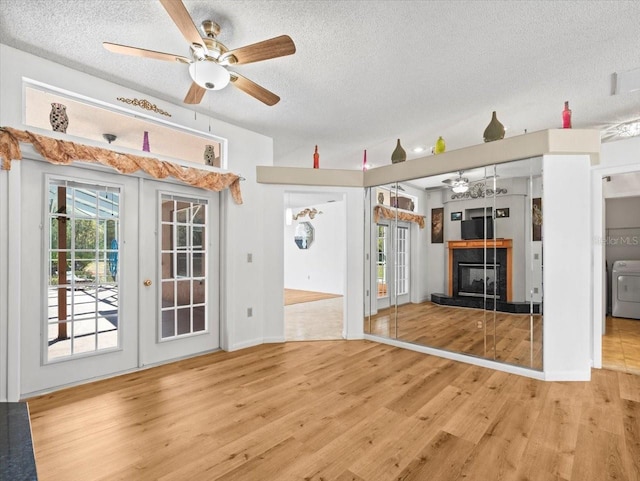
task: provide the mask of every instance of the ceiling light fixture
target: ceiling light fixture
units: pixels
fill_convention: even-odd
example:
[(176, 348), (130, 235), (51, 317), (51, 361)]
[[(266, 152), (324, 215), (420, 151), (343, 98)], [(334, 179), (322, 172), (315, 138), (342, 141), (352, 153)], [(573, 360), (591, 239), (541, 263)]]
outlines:
[(635, 121), (626, 123), (618, 125), (618, 135), (625, 137), (631, 137), (640, 135), (640, 121)]
[(420, 146), (413, 148), (412, 152), (413, 151), (415, 153), (420, 153), (426, 150), (425, 149), (425, 148), (421, 146)]
[(200, 86), (208, 90), (219, 90), (227, 86), (230, 81), (230, 74), (225, 68), (211, 61), (193, 62), (189, 67), (189, 72), (192, 79)]
[(466, 184), (461, 184), (455, 185), (452, 187), (452, 191), (455, 193), (464, 193), (468, 191), (470, 189), (469, 188), (468, 184), (464, 183)]
[(462, 177), (463, 172), (462, 170), (458, 172), (458, 178), (452, 178), (443, 180), (442, 182), (448, 185), (454, 193), (458, 194), (465, 193), (469, 190), (469, 181), (466, 177)]

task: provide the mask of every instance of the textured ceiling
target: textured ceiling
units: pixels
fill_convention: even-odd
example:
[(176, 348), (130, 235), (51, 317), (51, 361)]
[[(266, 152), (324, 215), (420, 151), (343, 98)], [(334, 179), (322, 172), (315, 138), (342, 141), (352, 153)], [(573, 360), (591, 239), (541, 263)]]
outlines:
[[(612, 73), (640, 68), (640, 1), (239, 1), (183, 0), (196, 25), (209, 18), (223, 27), (219, 39), (231, 49), (283, 34), (292, 36), (298, 51), (292, 56), (236, 67), (238, 72), (281, 96), (281, 102), (270, 108), (232, 87), (206, 94), (198, 111), (273, 137), (276, 165), (311, 166), (314, 144), (319, 144), (321, 167), (360, 168), (363, 150), (367, 148), (369, 162), (377, 166), (387, 164), (399, 137), (410, 158), (424, 156), (409, 151), (419, 145), (429, 150), (441, 134), (450, 150), (482, 142), (482, 134), (495, 109), (509, 136), (560, 126), (563, 101), (570, 100), (574, 128), (600, 128), (640, 117), (640, 91), (612, 96)], [(188, 56), (187, 43), (157, 0), (0, 0), (0, 42), (180, 105), (190, 84), (186, 65), (124, 56), (105, 51), (100, 43), (107, 41)]]

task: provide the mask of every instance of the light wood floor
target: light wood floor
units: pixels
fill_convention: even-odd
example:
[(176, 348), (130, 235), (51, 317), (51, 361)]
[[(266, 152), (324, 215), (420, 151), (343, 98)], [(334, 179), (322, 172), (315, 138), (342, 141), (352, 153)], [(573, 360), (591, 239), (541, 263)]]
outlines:
[(366, 341), (334, 341), (328, 342), (269, 344), (230, 353), (220, 352), (43, 396), (29, 400), (39, 480), (242, 480), (433, 481), (562, 480), (571, 481), (640, 480), (640, 376), (594, 369), (592, 382), (559, 383), (538, 381)]
[[(398, 307), (396, 333), (395, 308), (380, 310), (377, 315), (372, 316), (370, 328), (368, 319), (365, 319), (365, 332), (415, 343), (422, 345), (464, 353), (540, 370), (542, 369), (542, 316), (535, 314), (531, 320), (529, 315), (511, 314), (500, 312), (495, 313), (482, 310), (444, 306), (428, 302), (420, 304), (406, 304)], [(533, 341), (530, 335), (532, 321), (533, 322)]]
[(606, 333), (602, 339), (602, 366), (608, 369), (613, 369), (640, 375), (640, 320), (625, 319), (607, 316), (606, 321)]
[(284, 305), (287, 306), (299, 303), (304, 303), (316, 301), (321, 300), (330, 299), (343, 296), (339, 295), (320, 292), (300, 290), (290, 289), (284, 289)]
[(344, 298), (340, 296), (311, 302), (298, 303), (284, 306), (285, 339), (289, 341), (312, 340), (324, 340), (343, 339)]

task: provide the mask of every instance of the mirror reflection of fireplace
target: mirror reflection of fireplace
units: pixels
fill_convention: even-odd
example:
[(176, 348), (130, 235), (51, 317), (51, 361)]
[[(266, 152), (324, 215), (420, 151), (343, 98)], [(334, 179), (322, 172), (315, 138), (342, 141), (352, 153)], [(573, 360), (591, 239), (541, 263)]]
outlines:
[(462, 296), (483, 297), (487, 298), (500, 299), (499, 276), (499, 271), (500, 265), (489, 265), (473, 263), (458, 263), (458, 284), (457, 295)]

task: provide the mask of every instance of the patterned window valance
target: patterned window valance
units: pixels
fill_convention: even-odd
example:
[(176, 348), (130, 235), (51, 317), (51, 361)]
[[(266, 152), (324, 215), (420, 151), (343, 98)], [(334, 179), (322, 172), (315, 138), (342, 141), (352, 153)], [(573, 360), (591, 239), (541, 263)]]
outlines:
[(413, 222), (418, 224), (422, 230), (425, 226), (425, 216), (416, 214), (412, 214), (410, 213), (388, 208), (380, 205), (374, 206), (374, 221), (377, 223), (381, 217), (388, 219), (396, 219), (396, 212), (397, 214), (397, 219), (408, 222)]
[(19, 143), (31, 143), (39, 154), (50, 163), (57, 164), (69, 164), (74, 161), (97, 163), (111, 167), (123, 174), (128, 174), (141, 170), (157, 179), (162, 179), (170, 176), (192, 186), (214, 191), (219, 191), (229, 188), (233, 199), (238, 204), (242, 204), (239, 175), (231, 173), (217, 173), (189, 167), (185, 167), (169, 162), (149, 157), (139, 156), (126, 153), (120, 153), (107, 149), (70, 142), (7, 127), (0, 127), (0, 158), (3, 170), (10, 170), (12, 160), (22, 160), (22, 154)]

